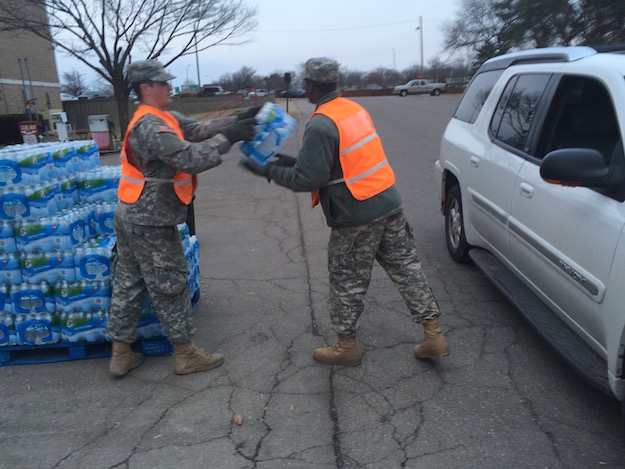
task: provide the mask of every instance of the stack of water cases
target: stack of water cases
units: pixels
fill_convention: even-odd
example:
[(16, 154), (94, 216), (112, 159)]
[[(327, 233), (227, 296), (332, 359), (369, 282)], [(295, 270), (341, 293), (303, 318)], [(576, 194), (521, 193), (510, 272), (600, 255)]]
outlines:
[[(115, 236), (113, 219), (121, 166), (102, 166), (95, 140), (8, 146), (0, 150), (0, 347), (28, 348), (51, 344), (70, 344), (108, 341), (105, 331), (112, 290), (111, 265), (114, 254)], [(199, 246), (195, 236), (191, 236), (185, 223), (179, 227), (189, 266), (189, 291), (192, 298), (199, 298)], [(139, 328), (139, 339), (160, 338), (165, 336), (149, 296), (144, 302)]]

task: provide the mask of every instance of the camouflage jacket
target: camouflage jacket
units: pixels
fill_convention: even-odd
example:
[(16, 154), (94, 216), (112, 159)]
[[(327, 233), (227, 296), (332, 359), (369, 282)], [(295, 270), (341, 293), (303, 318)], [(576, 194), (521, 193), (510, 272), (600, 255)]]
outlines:
[[(176, 112), (171, 112), (180, 123), (185, 140), (180, 140), (177, 135), (166, 130), (166, 125), (161, 119), (153, 115), (147, 115), (141, 118), (130, 131), (129, 140), (130, 151), (127, 156), (129, 163), (139, 169), (144, 176), (162, 179), (173, 179), (177, 169), (193, 175), (222, 164), (221, 156), (232, 148), (227, 138), (218, 132), (236, 121), (236, 117), (221, 118), (203, 122), (199, 122)], [(137, 202), (129, 204), (120, 201), (116, 210), (116, 215), (127, 221), (141, 225), (154, 226), (175, 225), (185, 221), (187, 208), (178, 198), (171, 183), (147, 181)]]

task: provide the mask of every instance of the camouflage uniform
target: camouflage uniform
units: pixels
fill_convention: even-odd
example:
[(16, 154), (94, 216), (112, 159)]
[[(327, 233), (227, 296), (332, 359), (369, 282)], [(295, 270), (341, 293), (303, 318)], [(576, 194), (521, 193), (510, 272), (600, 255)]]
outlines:
[[(147, 180), (138, 201), (130, 205), (120, 201), (115, 212), (115, 227), (117, 238), (117, 256), (113, 268), (114, 283), (107, 327), (107, 332), (113, 341), (131, 343), (137, 338), (136, 328), (141, 311), (140, 304), (145, 295), (149, 294), (169, 340), (174, 344), (191, 342), (194, 334), (191, 304), (187, 287), (187, 265), (177, 225), (185, 221), (188, 207), (178, 199), (171, 182)], [(150, 114), (143, 116), (130, 131), (128, 161), (147, 178), (173, 180), (177, 169), (194, 175), (221, 164), (221, 155), (229, 151), (231, 147), (229, 140), (218, 131), (236, 122), (236, 117), (223, 118), (201, 123), (177, 113), (171, 112), (180, 123), (185, 140), (180, 140), (176, 134), (171, 132), (160, 118)]]
[[(338, 334), (355, 336), (357, 322), (364, 308), (363, 301), (369, 284), (374, 258), (385, 269), (405, 300), (414, 322), (421, 324), (440, 315), (439, 308), (423, 272), (417, 255), (411, 228), (403, 215), (401, 194), (395, 185), (368, 199), (360, 201), (355, 199), (344, 183), (326, 185), (330, 181), (342, 179), (343, 175), (339, 159), (339, 132), (333, 121), (324, 115), (317, 114), (307, 124), (301, 148), (294, 167), (274, 165), (268, 166), (264, 175), (278, 184), (296, 191), (310, 191), (319, 189), (320, 202), (328, 224), (332, 228), (328, 250), (328, 260), (330, 291), (328, 303), (333, 327)], [(327, 82), (337, 81), (334, 76), (328, 77), (320, 61), (318, 77), (312, 80)], [(341, 95), (339, 91), (332, 91), (321, 98), (317, 104), (319, 106)]]
[(414, 322), (421, 323), (440, 316), (437, 303), (422, 271), (415, 247), (411, 228), (402, 211), (400, 206), (364, 225), (333, 227), (330, 237), (328, 252), (328, 266), (330, 278), (330, 293), (328, 301), (332, 325), (335, 331), (342, 335), (355, 336), (357, 322), (364, 309), (364, 298), (370, 282), (373, 262), (376, 259), (385, 270), (400, 292), (410, 311)]

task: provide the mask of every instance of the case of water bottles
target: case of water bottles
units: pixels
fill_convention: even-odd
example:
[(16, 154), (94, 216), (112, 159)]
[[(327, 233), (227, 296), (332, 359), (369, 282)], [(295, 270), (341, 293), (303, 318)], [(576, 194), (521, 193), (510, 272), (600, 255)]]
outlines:
[(280, 149), (294, 130), (296, 126), (296, 120), (285, 112), (281, 107), (274, 103), (267, 102), (261, 108), (256, 116), (257, 125), (255, 127), (255, 137), (251, 142), (244, 141), (241, 145), (241, 151), (248, 157), (257, 164), (261, 166), (265, 165), (268, 159), (278, 153)]
[[(0, 347), (26, 348), (52, 344), (68, 344), (102, 342), (108, 339), (105, 331), (112, 288), (110, 273), (116, 241), (113, 220), (117, 199), (117, 190), (121, 166), (101, 166), (99, 151), (93, 140), (12, 146), (0, 149)], [(189, 291), (192, 298), (199, 293), (199, 245), (195, 236), (189, 236), (187, 224), (180, 224), (179, 229), (189, 266)], [(148, 296), (144, 303), (138, 334), (140, 339), (163, 338), (165, 334)]]

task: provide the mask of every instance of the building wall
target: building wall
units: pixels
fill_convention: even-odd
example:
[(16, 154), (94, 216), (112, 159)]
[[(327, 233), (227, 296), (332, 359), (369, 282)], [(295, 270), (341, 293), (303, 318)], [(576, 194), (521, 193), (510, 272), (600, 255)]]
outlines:
[(0, 115), (27, 114), (24, 96), (25, 89), (29, 99), (35, 99), (32, 115), (40, 114), (48, 121), (50, 109), (62, 109), (62, 104), (60, 98), (60, 82), (53, 47), (49, 42), (32, 33), (26, 32), (0, 32)]

